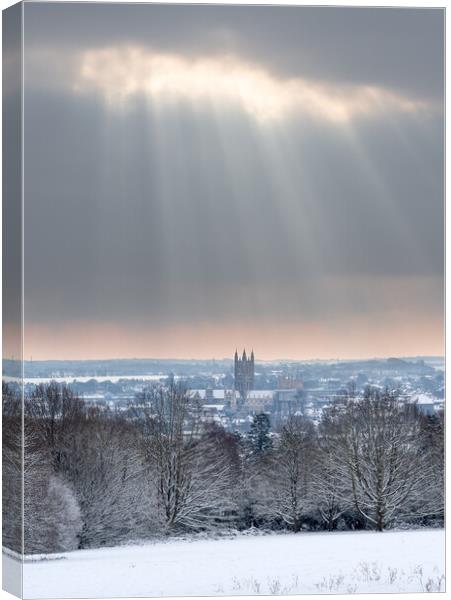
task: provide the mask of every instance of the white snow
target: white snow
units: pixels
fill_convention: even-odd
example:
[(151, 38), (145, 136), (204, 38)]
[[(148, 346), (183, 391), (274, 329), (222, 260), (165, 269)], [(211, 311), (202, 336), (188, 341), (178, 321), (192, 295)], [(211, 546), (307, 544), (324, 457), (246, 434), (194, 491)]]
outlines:
[(24, 598), (39, 598), (210, 595), (304, 593), (397, 592), (408, 592), (444, 589), (444, 546), (445, 538), (443, 529), (388, 532), (352, 532), (277, 534), (262, 536), (240, 536), (230, 539), (204, 540), (178, 540), (106, 549), (77, 551), (61, 555), (53, 560), (26, 561), (24, 565)]

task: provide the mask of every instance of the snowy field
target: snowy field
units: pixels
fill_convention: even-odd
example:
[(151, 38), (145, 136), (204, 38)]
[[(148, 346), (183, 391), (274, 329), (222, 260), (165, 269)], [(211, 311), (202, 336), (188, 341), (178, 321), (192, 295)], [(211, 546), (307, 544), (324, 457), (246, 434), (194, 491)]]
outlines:
[(77, 551), (39, 561), (24, 563), (24, 598), (39, 598), (137, 596), (226, 595), (271, 594), (444, 591), (444, 547), (445, 537), (442, 529), (399, 532), (355, 532), (276, 534), (264, 536), (242, 536), (232, 539), (186, 541), (180, 540), (107, 549)]

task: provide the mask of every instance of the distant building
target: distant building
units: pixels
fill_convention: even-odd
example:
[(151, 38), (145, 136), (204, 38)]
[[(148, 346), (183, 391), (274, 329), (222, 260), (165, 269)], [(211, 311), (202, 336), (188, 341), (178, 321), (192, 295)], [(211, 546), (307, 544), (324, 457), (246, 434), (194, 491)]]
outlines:
[(300, 377), (291, 375), (278, 375), (278, 389), (285, 390), (299, 389), (299, 390), (303, 389), (304, 385), (303, 386), (303, 381)]
[(254, 376), (255, 372), (254, 367), (254, 355), (253, 350), (249, 359), (248, 359), (244, 348), (242, 358), (239, 357), (237, 351), (235, 352), (234, 363), (234, 382), (235, 390), (239, 393), (242, 403), (245, 403), (249, 391), (253, 390), (254, 384)]
[(273, 408), (273, 397), (274, 393), (273, 390), (257, 390), (255, 391), (248, 391), (244, 408), (251, 412), (257, 413), (260, 412), (271, 412)]
[(229, 405), (232, 399), (233, 391), (231, 390), (206, 388), (208, 389), (191, 389), (190, 392), (192, 398), (196, 400), (200, 401), (204, 404), (223, 404)]
[(413, 396), (410, 401), (417, 406), (418, 410), (421, 414), (430, 416), (435, 414), (439, 411), (444, 409), (444, 401), (431, 395), (422, 393), (418, 393)]
[(300, 414), (304, 414), (304, 394), (300, 391), (293, 389), (282, 389), (274, 391), (274, 411), (278, 418), (282, 418), (294, 415), (298, 413)]

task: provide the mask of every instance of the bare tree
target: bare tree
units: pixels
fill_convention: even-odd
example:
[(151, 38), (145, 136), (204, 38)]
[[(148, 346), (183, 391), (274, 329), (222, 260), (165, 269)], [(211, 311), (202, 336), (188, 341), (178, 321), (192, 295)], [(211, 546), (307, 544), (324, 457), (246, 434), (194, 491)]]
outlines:
[(78, 536), (81, 527), (80, 508), (76, 497), (69, 483), (60, 475), (56, 475), (52, 455), (52, 450), (43, 440), (40, 434), (42, 423), (36, 419), (26, 415), (24, 423), (23, 473), (24, 541), (24, 552), (28, 554), (52, 552), (72, 550), (78, 547)]
[(73, 434), (75, 423), (85, 416), (85, 406), (83, 401), (68, 385), (51, 382), (47, 384), (39, 384), (25, 400), (25, 418), (41, 441), (44, 447), (49, 449), (53, 465), (56, 471), (61, 468), (66, 453), (65, 446)]
[(357, 513), (378, 530), (382, 530), (404, 514), (407, 501), (421, 496), (427, 487), (427, 473), (424, 453), (420, 451), (418, 446), (419, 424), (415, 414), (400, 403), (396, 394), (388, 391), (383, 392), (369, 387), (362, 399), (348, 399), (345, 408), (338, 417), (342, 428), (342, 436), (337, 445), (336, 458), (344, 462), (349, 478), (353, 503)]
[(314, 427), (311, 422), (300, 416), (292, 416), (282, 428), (280, 436), (280, 442), (276, 452), (273, 471), (272, 508), (276, 516), (280, 518), (296, 532), (300, 530), (303, 517), (311, 506), (311, 487), (315, 437)]
[(152, 387), (145, 390), (138, 397), (132, 413), (142, 424), (142, 443), (151, 478), (156, 486), (160, 510), (168, 529), (183, 527), (195, 529), (207, 527), (223, 519), (227, 507), (228, 489), (231, 483), (231, 469), (226, 454), (219, 452), (210, 435), (202, 435), (199, 404), (191, 397), (184, 385), (171, 382), (168, 387)]
[(444, 412), (440, 410), (437, 414), (425, 416), (419, 415), (420, 431), (420, 435), (417, 441), (420, 451), (424, 455), (425, 468), (428, 484), (424, 494), (415, 497), (410, 507), (413, 514), (424, 517), (426, 519), (430, 518), (443, 520), (445, 500), (444, 496), (445, 490), (445, 450), (444, 446), (445, 438), (445, 433)]
[(80, 534), (80, 547), (96, 547), (148, 536), (157, 528), (156, 508), (152, 509), (152, 495), (145, 477), (145, 464), (136, 440), (138, 433), (137, 427), (115, 415), (93, 409), (77, 424), (73, 422), (74, 430), (66, 447), (67, 453), (60, 471), (72, 485), (80, 505), (83, 524)]
[(340, 453), (340, 440), (342, 436), (342, 428), (339, 422), (326, 410), (318, 427), (317, 438), (317, 445), (312, 473), (312, 491), (314, 503), (328, 531), (335, 529), (338, 521), (351, 506), (351, 488), (347, 471), (343, 467), (343, 462)]
[[(88, 407), (69, 387), (53, 383), (37, 386), (26, 401), (25, 491), (30, 490), (30, 494), (25, 493), (25, 501), (30, 503), (30, 527), (34, 526), (40, 513), (33, 509), (33, 497), (51, 506), (50, 492), (66, 503), (66, 521), (69, 527), (69, 513), (73, 507), (72, 494), (80, 508), (81, 525), (77, 543), (81, 547), (93, 547), (115, 543), (148, 535), (154, 523), (149, 505), (152, 496), (148, 492), (144, 475), (145, 465), (136, 442), (137, 432), (136, 427), (110, 412)], [(56, 508), (54, 517), (55, 529), (50, 537), (54, 540), (64, 537), (63, 532), (58, 530), (60, 520)], [(28, 539), (35, 539), (31, 531)]]
[(70, 485), (61, 477), (54, 474), (47, 456), (41, 449), (33, 448), (28, 438), (25, 447), (24, 476), (24, 552), (28, 554), (67, 551), (77, 549), (79, 542), (79, 535), (82, 525), (78, 501)]
[(23, 440), (22, 421), (22, 406), (20, 389), (2, 382), (2, 510), (2, 533), (3, 545), (17, 552), (22, 552), (22, 511), (23, 507), (22, 482), (22, 444)]

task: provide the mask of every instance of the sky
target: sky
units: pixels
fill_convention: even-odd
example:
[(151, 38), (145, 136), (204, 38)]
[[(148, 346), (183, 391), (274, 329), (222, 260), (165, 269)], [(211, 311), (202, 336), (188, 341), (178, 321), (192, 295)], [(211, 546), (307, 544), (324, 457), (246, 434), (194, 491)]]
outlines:
[(443, 353), (444, 186), (443, 181), (443, 10), (433, 9), (127, 5), (38, 3), (25, 3), (25, 160), (24, 164), (25, 256), (25, 358), (54, 359), (155, 357), (206, 358), (232, 356), (236, 347), (254, 347), (256, 359), (360, 358), (383, 356), (439, 355)]

